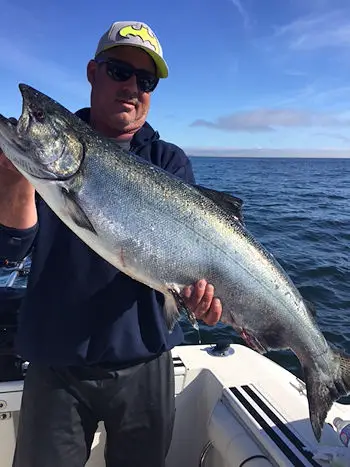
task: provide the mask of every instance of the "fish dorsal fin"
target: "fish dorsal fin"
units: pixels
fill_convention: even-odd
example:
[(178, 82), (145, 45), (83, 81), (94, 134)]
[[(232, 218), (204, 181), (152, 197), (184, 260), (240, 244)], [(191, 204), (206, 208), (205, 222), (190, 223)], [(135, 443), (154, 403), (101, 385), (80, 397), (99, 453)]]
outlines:
[(231, 215), (237, 218), (238, 221), (244, 226), (244, 222), (242, 210), (243, 201), (241, 199), (234, 196), (229, 193), (223, 191), (219, 191), (198, 185), (194, 185), (196, 189), (209, 198)]

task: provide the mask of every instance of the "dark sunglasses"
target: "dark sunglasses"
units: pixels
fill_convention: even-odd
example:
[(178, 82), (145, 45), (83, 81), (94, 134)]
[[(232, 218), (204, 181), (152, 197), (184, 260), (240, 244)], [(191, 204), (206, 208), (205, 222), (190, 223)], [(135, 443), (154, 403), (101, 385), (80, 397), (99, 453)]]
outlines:
[(141, 92), (145, 92), (148, 93), (154, 91), (158, 83), (159, 79), (153, 74), (145, 70), (141, 69), (137, 69), (125, 62), (116, 59), (108, 58), (104, 58), (100, 57), (95, 59), (96, 62), (100, 64), (105, 63), (106, 65), (107, 74), (114, 80), (118, 82), (128, 81), (132, 76), (136, 76), (137, 85)]

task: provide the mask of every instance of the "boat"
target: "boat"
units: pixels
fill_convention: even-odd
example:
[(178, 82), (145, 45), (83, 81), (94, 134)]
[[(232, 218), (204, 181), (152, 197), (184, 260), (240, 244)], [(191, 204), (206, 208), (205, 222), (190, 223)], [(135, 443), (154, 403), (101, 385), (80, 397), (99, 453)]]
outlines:
[[(338, 434), (332, 424), (335, 416), (350, 421), (350, 406), (339, 402), (334, 404), (327, 417), (320, 442), (316, 441), (310, 424), (305, 385), (301, 379), (269, 358), (243, 345), (223, 341), (219, 343), (177, 346), (172, 351), (175, 377), (176, 411), (174, 430), (166, 467), (257, 467), (280, 466), (286, 467), (339, 465), (350, 466), (350, 457), (342, 463), (332, 464), (336, 456), (349, 456), (350, 450), (342, 445)], [(0, 396), (0, 437), (1, 467), (10, 467), (12, 463), (24, 378), (30, 362), (21, 361), (18, 356), (14, 356), (11, 365), (16, 368), (15, 377), (4, 378), (4, 366), (1, 367)], [(104, 423), (100, 423), (96, 433), (87, 467), (101, 467), (105, 466), (103, 456), (105, 440)]]
[[(348, 449), (342, 446), (338, 435), (332, 424), (334, 418), (350, 419), (349, 405), (335, 403), (328, 415), (319, 444), (316, 440), (310, 425), (305, 387), (303, 381), (270, 359), (241, 344), (220, 344), (209, 345), (187, 345), (175, 347), (172, 351), (175, 375), (176, 413), (174, 430), (166, 467), (258, 467), (281, 466), (292, 467), (333, 465), (316, 459), (321, 447), (331, 452)], [(0, 429), (1, 467), (11, 467), (24, 379), (29, 362), (22, 362), (23, 380), (0, 382)], [(96, 432), (89, 461), (86, 467), (104, 467), (103, 457), (105, 434), (102, 422)], [(335, 465), (350, 465), (350, 457), (345, 463)]]

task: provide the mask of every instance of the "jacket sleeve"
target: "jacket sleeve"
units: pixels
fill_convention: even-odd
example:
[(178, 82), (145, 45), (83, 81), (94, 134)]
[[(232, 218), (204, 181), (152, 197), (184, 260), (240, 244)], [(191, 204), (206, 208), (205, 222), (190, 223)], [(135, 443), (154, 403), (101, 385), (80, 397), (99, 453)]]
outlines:
[(16, 261), (21, 261), (29, 253), (32, 246), (38, 230), (38, 223), (31, 228), (25, 229), (16, 229), (7, 227), (0, 224), (0, 260), (5, 261), (3, 260)]
[(182, 179), (186, 182), (191, 184), (195, 184), (195, 179), (192, 167), (190, 160), (183, 150), (175, 145), (169, 144), (168, 147), (168, 156), (166, 159), (166, 163), (163, 168), (174, 175)]

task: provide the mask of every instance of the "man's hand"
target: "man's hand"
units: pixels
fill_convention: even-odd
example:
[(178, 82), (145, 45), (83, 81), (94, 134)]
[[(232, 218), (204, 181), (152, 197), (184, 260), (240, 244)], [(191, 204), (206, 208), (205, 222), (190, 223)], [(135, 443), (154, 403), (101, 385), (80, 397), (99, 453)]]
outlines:
[[(0, 224), (9, 227), (17, 229), (27, 229), (35, 225), (37, 221), (37, 212), (35, 202), (35, 189), (30, 183), (5, 156), (0, 147)], [(17, 124), (17, 119), (10, 118), (13, 124)]]
[(19, 176), (21, 175), (20, 173), (15, 167), (4, 154), (0, 147), (0, 172), (5, 174), (5, 173), (9, 172), (11, 174), (15, 174)]
[(214, 289), (213, 285), (207, 283), (207, 281), (202, 279), (197, 282), (192, 286), (185, 287), (182, 294), (186, 305), (194, 314), (197, 319), (201, 319), (208, 325), (216, 325), (220, 318), (222, 313), (222, 306), (220, 300), (214, 296)]
[[(21, 174), (17, 169), (4, 154), (0, 146), (0, 173), (3, 174), (8, 175), (6, 176), (16, 175), (21, 178), (23, 177), (24, 178)], [(8, 119), (14, 124), (17, 124), (17, 120), (12, 117)]]

